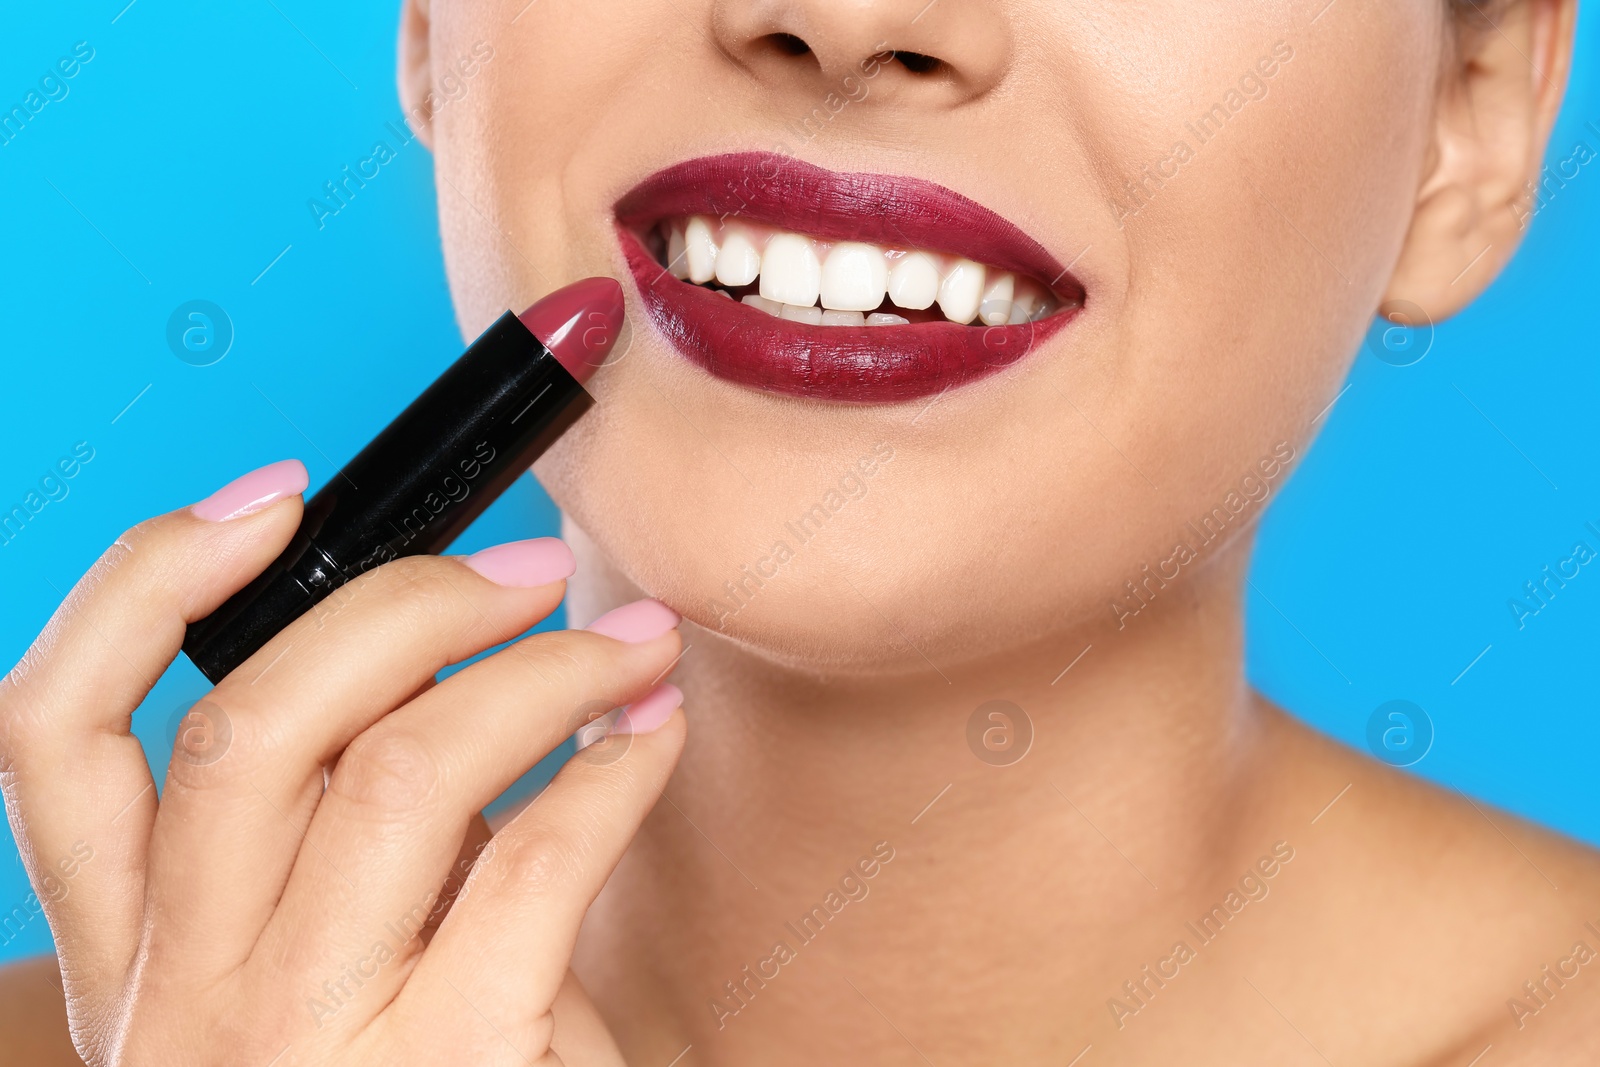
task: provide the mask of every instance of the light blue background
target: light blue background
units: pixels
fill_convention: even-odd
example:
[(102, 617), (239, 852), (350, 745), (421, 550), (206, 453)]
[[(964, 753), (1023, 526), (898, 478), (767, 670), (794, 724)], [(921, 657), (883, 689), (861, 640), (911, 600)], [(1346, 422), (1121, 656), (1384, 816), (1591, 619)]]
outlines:
[[(366, 158), (402, 119), (393, 87), (395, 1), (240, 0), (226, 5), (173, 0), (58, 0), (9, 10), (0, 43), (0, 111), (9, 110), (79, 40), (96, 54), (10, 145), (0, 146), (5, 360), (0, 441), (0, 511), (9, 510), (74, 443), (88, 440), (96, 456), (11, 544), (0, 546), (0, 661), (15, 662), (69, 587), (119, 531), (143, 517), (196, 500), (241, 471), (290, 455), (304, 458), (318, 486), (460, 351), (439, 253), (429, 156), (413, 142), (320, 231), (306, 203), (345, 166)], [(1438, 328), (1426, 359), (1402, 369), (1363, 353), (1317, 444), (1267, 517), (1250, 593), (1250, 676), (1267, 694), (1350, 745), (1365, 746), (1370, 713), (1389, 699), (1412, 700), (1430, 716), (1436, 737), (1413, 771), (1598, 844), (1595, 768), (1600, 758), (1600, 561), (1587, 567), (1520, 631), (1506, 602), (1581, 539), (1600, 550), (1600, 468), (1597, 459), (1596, 237), (1600, 237), (1600, 159), (1548, 202), (1509, 273), (1465, 315)], [(164, 340), (170, 313), (189, 299), (209, 299), (229, 312), (237, 337), (221, 362), (201, 368), (177, 360)], [(527, 476), (466, 535), (465, 548), (556, 530), (556, 511)], [(1600, 110), (1591, 19), (1550, 158), (1565, 159), (1579, 139), (1600, 152)], [(208, 687), (181, 658), (134, 718), (160, 780), (169, 718)], [(26, 900), (28, 884), (8, 836), (0, 847), (0, 916)], [(0, 948), (0, 959), (49, 950), (49, 930), (37, 919)]]

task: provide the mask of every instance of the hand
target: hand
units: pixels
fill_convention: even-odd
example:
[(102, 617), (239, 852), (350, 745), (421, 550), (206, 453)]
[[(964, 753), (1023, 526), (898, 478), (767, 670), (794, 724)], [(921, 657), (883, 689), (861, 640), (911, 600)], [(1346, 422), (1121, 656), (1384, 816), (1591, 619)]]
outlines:
[[(520, 634), (559, 605), (573, 559), (555, 539), (515, 543), (464, 558), (414, 557), (392, 562), (343, 587), (224, 679), (185, 719), (159, 803), (139, 741), (128, 733), (132, 712), (179, 650), (187, 622), (204, 617), (272, 561), (288, 542), (301, 516), (304, 468), (287, 462), (248, 475), (198, 506), (148, 520), (124, 534), (80, 582), (0, 689), (0, 776), (10, 820), (57, 942), (75, 1047), (91, 1065), (498, 1064), (621, 1065), (615, 1043), (567, 967), (581, 920), (665, 784), (685, 739), (677, 689), (656, 684), (680, 652), (676, 614), (653, 600), (617, 609), (583, 631), (547, 632), (520, 641), (434, 685), (437, 671)], [(540, 797), (486, 843), (480, 809), (589, 718), (634, 700), (608, 738), (570, 760)]]

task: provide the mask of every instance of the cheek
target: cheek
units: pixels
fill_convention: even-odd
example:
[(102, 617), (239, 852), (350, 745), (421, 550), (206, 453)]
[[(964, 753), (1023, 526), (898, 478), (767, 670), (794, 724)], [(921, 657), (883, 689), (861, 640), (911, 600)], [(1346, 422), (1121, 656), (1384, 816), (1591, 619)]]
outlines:
[[(1127, 427), (1133, 438), (1165, 443), (1143, 466), (1168, 502), (1167, 523), (1209, 506), (1213, 488), (1234, 483), (1278, 441), (1304, 442), (1313, 418), (1336, 393), (1397, 262), (1425, 161), (1440, 20), (1437, 5), (1376, 0), (1342, 0), (1314, 25), (1295, 26), (1271, 5), (1230, 5), (1226, 18), (1171, 10), (1174, 29), (1164, 40), (1189, 42), (1181, 52), (1142, 45), (1131, 33), (1117, 45), (1135, 66), (1169, 72), (1171, 87), (1154, 106), (1106, 109), (1093, 136), (1112, 147), (1099, 169), (1116, 240), (1126, 252), (1126, 284), (1111, 289), (1112, 376), (1083, 405), (1092, 418)], [(1243, 76), (1259, 71), (1264, 56), (1278, 67), (1254, 101), (1239, 88)], [(1151, 163), (1179, 156), (1187, 161), (1161, 168)]]
[(595, 0), (576, 7), (541, 2), (528, 5), (512, 27), (500, 4), (437, 3), (431, 37), (435, 69), (441, 71), (484, 44), (493, 47), (493, 57), (481, 63), (462, 96), (441, 108), (433, 127), (441, 235), (452, 293), (464, 334), (474, 336), (510, 306), (521, 307), (565, 281), (593, 274), (620, 273), (610, 248), (596, 246), (594, 228), (620, 188), (607, 197), (602, 191), (617, 184), (634, 145), (659, 141), (659, 125), (676, 102), (629, 89), (625, 83), (641, 74), (662, 19), (672, 15), (671, 5)]

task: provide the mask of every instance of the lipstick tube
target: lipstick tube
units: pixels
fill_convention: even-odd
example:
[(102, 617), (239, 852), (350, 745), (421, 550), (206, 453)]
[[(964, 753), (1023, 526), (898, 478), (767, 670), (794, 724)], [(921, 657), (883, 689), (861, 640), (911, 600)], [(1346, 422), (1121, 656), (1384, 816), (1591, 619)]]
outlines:
[(287, 626), (352, 579), (392, 559), (441, 552), (593, 404), (583, 384), (609, 352), (622, 322), (622, 288), (612, 279), (594, 277), (557, 291), (518, 316), (508, 311), (486, 331), (451, 366), (308, 501), (300, 526), (287, 548), (266, 570), (209, 616), (188, 626), (183, 649), (203, 674), (215, 684)]

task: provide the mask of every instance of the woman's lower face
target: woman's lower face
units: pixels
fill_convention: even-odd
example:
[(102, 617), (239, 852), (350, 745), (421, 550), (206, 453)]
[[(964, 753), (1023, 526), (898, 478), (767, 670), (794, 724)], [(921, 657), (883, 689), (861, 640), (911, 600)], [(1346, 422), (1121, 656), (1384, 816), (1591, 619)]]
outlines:
[(433, 86), (431, 132), (446, 260), (464, 334), (574, 278), (605, 273), (629, 285), (630, 335), (592, 385), (599, 404), (537, 468), (554, 499), (626, 580), (765, 655), (822, 671), (883, 673), (979, 658), (1078, 626), (1124, 627), (1144, 602), (1245, 531), (1313, 436), (1395, 268), (1424, 169), (1447, 26), (1437, 0), (1336, 0), (1337, 5), (1230, 0), (1210, 4), (1006, 2), (721, 3), (716, 0), (435, 3), (411, 19), (418, 83)]

